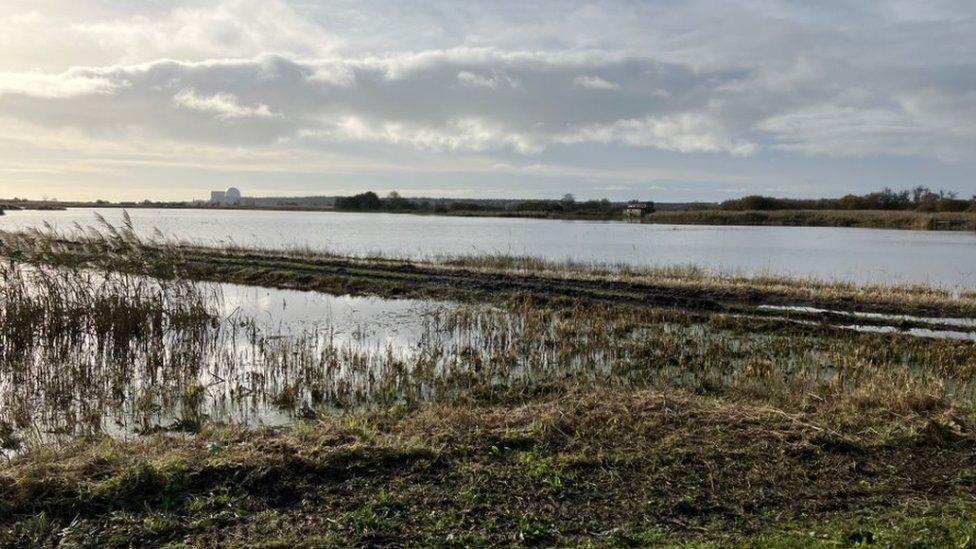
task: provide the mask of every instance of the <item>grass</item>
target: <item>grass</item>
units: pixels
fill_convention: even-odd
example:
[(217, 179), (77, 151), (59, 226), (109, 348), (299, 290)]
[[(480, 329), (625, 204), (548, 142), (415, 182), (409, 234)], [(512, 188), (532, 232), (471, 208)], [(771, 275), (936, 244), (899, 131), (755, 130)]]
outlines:
[(258, 546), (360, 544), (455, 545), (553, 544), (591, 546), (666, 544), (763, 545), (842, 544), (868, 539), (889, 544), (908, 539), (963, 542), (974, 530), (967, 517), (975, 508), (971, 465), (975, 439), (958, 426), (973, 419), (946, 408), (904, 414), (893, 420), (882, 408), (844, 414), (832, 405), (793, 412), (671, 391), (597, 391), (533, 400), (525, 404), (472, 406), (447, 404), (322, 416), (290, 431), (208, 430), (193, 438), (162, 436), (126, 443), (103, 438), (17, 458), (0, 475), (4, 543), (57, 542), (113, 545), (169, 542)]
[[(194, 322), (180, 321), (184, 304), (157, 303), (148, 323), (123, 322), (126, 331), (86, 320), (95, 310), (79, 306), (100, 300), (84, 293), (56, 297), (60, 310), (73, 311), (74, 324), (57, 323), (53, 332), (22, 330), (44, 325), (25, 316), (0, 328), (0, 344), (12, 351), (0, 361), (0, 391), (7, 403), (0, 411), (0, 421), (12, 434), (5, 439), (25, 438), (28, 433), (82, 434), (106, 430), (149, 432), (157, 430), (195, 431), (208, 421), (256, 420), (266, 416), (269, 408), (300, 416), (314, 410), (432, 402), (500, 403), (577, 388), (609, 387), (621, 389), (680, 388), (704, 395), (743, 396), (778, 406), (801, 406), (807, 401), (858, 400), (868, 406), (896, 397), (899, 406), (928, 406), (933, 402), (961, 402), (976, 395), (976, 351), (971, 342), (893, 334), (863, 333), (826, 324), (808, 324), (787, 319), (679, 311), (657, 307), (633, 307), (610, 303), (564, 305), (524, 297), (488, 305), (449, 305), (417, 311), (411, 339), (395, 346), (340, 325), (326, 324), (290, 332), (237, 314), (219, 321), (211, 303), (191, 301)], [(92, 286), (89, 290), (114, 305), (117, 319), (141, 318), (144, 297), (112, 294), (114, 287)], [(8, 308), (27, 309), (17, 300), (7, 300)]]

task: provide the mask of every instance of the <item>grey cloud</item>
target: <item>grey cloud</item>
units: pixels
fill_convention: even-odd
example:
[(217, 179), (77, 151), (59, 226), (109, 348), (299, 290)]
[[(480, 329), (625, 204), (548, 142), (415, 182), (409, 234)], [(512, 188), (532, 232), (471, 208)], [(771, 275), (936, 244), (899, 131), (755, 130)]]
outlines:
[[(132, 134), (229, 145), (330, 147), (337, 143), (383, 143), (426, 150), (512, 151), (530, 156), (554, 147), (592, 143), (690, 153), (701, 152), (749, 156), (771, 148), (815, 156), (905, 156), (957, 161), (974, 148), (976, 65), (971, 61), (976, 42), (972, 3), (949, 0), (934, 1), (927, 11), (903, 0), (856, 3), (834, 0), (809, 5), (783, 0), (748, 0), (669, 2), (535, 2), (530, 11), (511, 3), (434, 3), (422, 11), (417, 3), (337, 2), (328, 10), (282, 1), (229, 0), (211, 5), (193, 1), (158, 19), (117, 17), (98, 23), (78, 23), (73, 28), (126, 53), (121, 58), (171, 54), (200, 61), (163, 60), (70, 70), (62, 73), (0, 72), (0, 113), (50, 127), (68, 126), (103, 136)], [(213, 59), (220, 52), (252, 56), (242, 60)], [(403, 24), (409, 33), (379, 32)]]
[(412, 54), (304, 61), (272, 54), (248, 60), (163, 61), (127, 66), (72, 69), (60, 74), (0, 73), (0, 113), (49, 126), (67, 125), (100, 134), (127, 133), (228, 144), (293, 144), (320, 148), (335, 142), (378, 142), (429, 150), (507, 150), (534, 155), (556, 145), (602, 143), (684, 152), (730, 153), (737, 156), (752, 155), (767, 147), (815, 155), (840, 156), (896, 155), (956, 159), (974, 143), (975, 102), (976, 66), (932, 67), (913, 71), (860, 70), (853, 65), (801, 59), (786, 70), (775, 71), (766, 66), (703, 70), (683, 64), (601, 51), (537, 52), (504, 52), (489, 48), (461, 48)]
[(575, 78), (573, 82), (575, 85), (596, 90), (619, 90), (620, 86), (617, 84), (604, 79), (598, 76), (582, 75)]
[[(719, 85), (741, 75), (737, 72), (696, 73), (685, 66), (595, 52), (563, 55), (500, 52), (478, 48), (403, 56), (323, 61), (298, 61), (279, 56), (265, 56), (252, 60), (187, 63), (168, 60), (140, 65), (76, 70), (64, 74), (67, 88), (76, 78), (108, 83), (111, 95), (82, 89), (56, 96), (12, 92), (0, 99), (0, 112), (47, 125), (69, 125), (95, 132), (136, 131), (170, 138), (214, 140), (228, 144), (299, 139), (377, 141), (432, 149), (465, 150), (510, 149), (530, 155), (555, 144), (593, 140), (688, 151), (743, 151), (736, 128), (727, 125), (728, 114), (709, 106)], [(580, 74), (596, 82), (620, 82), (624, 85), (613, 102), (598, 100), (589, 87), (579, 85)], [(654, 132), (639, 129), (633, 120), (653, 121)], [(675, 134), (665, 139), (651, 139), (663, 126)], [(667, 88), (670, 97), (658, 92)]]

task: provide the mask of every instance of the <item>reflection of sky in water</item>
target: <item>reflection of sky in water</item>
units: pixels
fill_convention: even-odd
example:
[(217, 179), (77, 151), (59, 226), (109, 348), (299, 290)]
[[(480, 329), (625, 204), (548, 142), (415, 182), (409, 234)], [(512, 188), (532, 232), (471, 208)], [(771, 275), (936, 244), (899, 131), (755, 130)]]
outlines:
[[(167, 210), (136, 209), (130, 212), (138, 230), (148, 237), (156, 227), (167, 237), (207, 244), (229, 243), (272, 248), (305, 247), (351, 255), (377, 253), (397, 257), (418, 257), (495, 254), (537, 257), (546, 259), (644, 266), (694, 265), (749, 274), (765, 273), (802, 275), (868, 282), (920, 282), (976, 288), (976, 234), (964, 232), (857, 229), (826, 227), (754, 227), (658, 225), (606, 222), (433, 216), (369, 213)], [(60, 212), (10, 212), (0, 219), (0, 230), (18, 230), (48, 222), (69, 231), (74, 223), (93, 225), (93, 209), (77, 209)], [(121, 222), (121, 210), (100, 210), (111, 223)]]
[[(521, 332), (520, 317), (486, 306), (464, 306), (462, 310), (474, 315), (474, 324), (455, 325), (443, 320), (458, 312), (454, 303), (344, 296), (223, 284), (218, 285), (220, 326), (199, 348), (191, 344), (190, 360), (176, 361), (176, 367), (167, 369), (166, 360), (136, 353), (122, 365), (99, 360), (94, 342), (83, 343), (65, 363), (53, 362), (22, 386), (14, 386), (10, 375), (0, 376), (1, 395), (25, 395), (30, 399), (37, 431), (43, 435), (50, 426), (69, 423), (57, 398), (47, 399), (43, 387), (52, 380), (68, 387), (74, 408), (92, 402), (87, 412), (101, 414), (101, 430), (123, 437), (144, 428), (172, 426), (185, 418), (180, 399), (187, 387), (200, 387), (204, 396), (200, 408), (207, 421), (276, 426), (290, 423), (303, 406), (326, 407), (367, 403), (392, 380), (396, 391), (416, 381), (421, 395), (452, 373), (468, 374), (471, 368), (505, 359), (507, 352), (519, 349), (510, 366), (512, 375), (520, 375), (528, 360), (544, 373), (550, 364), (558, 364), (561, 372), (582, 364), (596, 372), (627, 354), (617, 354), (623, 341), (603, 347), (585, 344), (571, 356), (560, 356), (557, 349), (567, 334), (556, 337), (552, 325), (543, 325), (528, 348), (509, 347)], [(976, 339), (976, 332), (915, 328), (905, 331), (889, 326), (856, 326), (857, 318), (938, 323), (963, 329), (975, 327), (972, 319), (942, 319), (854, 312), (840, 328), (956, 339)], [(147, 389), (157, 402), (148, 412), (137, 403)], [(281, 406), (278, 398), (291, 387), (298, 387), (291, 406)], [(828, 311), (806, 307), (769, 307), (770, 310), (816, 313)], [(179, 339), (167, 336), (166, 357), (177, 355)], [(80, 383), (63, 373), (83, 371)], [(127, 374), (122, 380), (110, 375), (121, 367)], [(310, 387), (319, 387), (324, 398), (316, 400)], [(427, 365), (424, 370), (415, 370), (421, 362)], [(585, 325), (578, 332), (590, 333)], [(604, 320), (588, 319), (602, 325)]]
[(412, 345), (423, 332), (423, 318), (428, 314), (451, 304), (447, 302), (405, 299), (391, 300), (373, 297), (337, 296), (328, 294), (225, 284), (221, 285), (223, 298), (220, 314), (226, 318), (250, 318), (255, 320), (264, 337), (295, 335), (304, 332), (328, 330), (336, 346), (350, 343), (373, 348), (385, 348), (389, 345), (399, 348), (406, 348)]
[[(907, 321), (931, 324), (935, 324), (965, 328), (976, 328), (976, 319), (943, 317), (925, 317), (913, 315), (889, 314), (854, 311), (842, 311), (805, 306), (759, 305), (760, 309), (779, 311), (791, 311), (804, 313), (821, 314), (826, 313), (838, 315), (843, 315), (856, 318), (883, 320), (889, 322)], [(931, 333), (930, 331), (924, 333)]]
[[(123, 365), (127, 375), (118, 379), (113, 359), (96, 352), (100, 344), (90, 337), (79, 340), (70, 355), (55, 359), (71, 366), (55, 368), (55, 383), (71, 392), (72, 403), (68, 410), (58, 406), (56, 398), (48, 399), (43, 388), (52, 378), (40, 372), (14, 384), (12, 376), (0, 375), (0, 394), (21, 395), (33, 401), (32, 437), (49, 438), (67, 429), (79, 429), (75, 419), (93, 411), (102, 416), (100, 430), (123, 438), (148, 427), (171, 427), (186, 419), (181, 399), (188, 387), (198, 387), (204, 396), (200, 409), (208, 421), (274, 426), (285, 425), (295, 420), (293, 410), (278, 405), (274, 398), (301, 376), (313, 371), (325, 384), (347, 379), (355, 386), (390, 357), (407, 359), (417, 353), (421, 339), (450, 341), (452, 333), (440, 333), (430, 326), (429, 316), (451, 304), (444, 302), (344, 296), (223, 284), (218, 286), (220, 326), (198, 343), (191, 343), (190, 361), (177, 361), (182, 365), (173, 371), (164, 365), (181, 351), (176, 333), (166, 337), (167, 349), (162, 357), (150, 358), (139, 343)], [(329, 353), (347, 353), (344, 359), (356, 362), (363, 370), (351, 372), (346, 364), (327, 372)], [(153, 398), (157, 403), (148, 411), (137, 404), (144, 391), (164, 391)], [(44, 355), (36, 355), (37, 365), (55, 360)], [(297, 395), (298, 405), (308, 403), (308, 392)], [(80, 372), (81, 381), (71, 379)], [(96, 281), (101, 275), (90, 273)]]

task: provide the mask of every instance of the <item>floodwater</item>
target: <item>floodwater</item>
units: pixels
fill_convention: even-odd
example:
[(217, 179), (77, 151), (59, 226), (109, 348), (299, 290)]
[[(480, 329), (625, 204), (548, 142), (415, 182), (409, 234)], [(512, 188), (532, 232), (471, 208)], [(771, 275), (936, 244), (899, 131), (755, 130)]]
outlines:
[(314, 400), (325, 403), (354, 404), (362, 397), (375, 392), (374, 385), (391, 363), (407, 363), (416, 358), (419, 342), (439, 338), (449, 342), (452, 333), (430, 327), (430, 317), (452, 304), (437, 301), (391, 300), (225, 285), (203, 285), (215, 320), (172, 326), (157, 337), (135, 334), (132, 341), (120, 343), (88, 333), (47, 343), (39, 329), (31, 332), (41, 345), (23, 357), (11, 349), (0, 359), (0, 432), (14, 424), (24, 437), (38, 440), (90, 432), (105, 432), (120, 436), (159, 429), (183, 429), (201, 421), (283, 426), (294, 419), (295, 407), (309, 402), (309, 386), (321, 391)]
[[(462, 394), (468, 390), (517, 385), (520, 381), (575, 376), (604, 380), (617, 366), (646, 363), (646, 340), (668, 349), (684, 349), (718, 342), (749, 355), (767, 344), (765, 335), (697, 333), (704, 326), (641, 321), (619, 332), (610, 319), (583, 316), (569, 323), (559, 314), (424, 300), (390, 300), (221, 284), (201, 286), (211, 305), (212, 320), (172, 325), (156, 335), (135, 333), (121, 341), (85, 332), (78, 337), (44, 339), (44, 334), (31, 330), (39, 345), (20, 355), (13, 344), (0, 357), (0, 434), (12, 427), (20, 439), (43, 440), (99, 431), (123, 437), (160, 430), (191, 431), (209, 422), (283, 426), (310, 410), (353, 407), (372, 402), (420, 401)], [(885, 316), (854, 312), (852, 319), (877, 317), (894, 323), (904, 318), (931, 323), (933, 327), (901, 330), (891, 326), (841, 326), (860, 331), (898, 332), (922, 337), (974, 340), (973, 320)], [(683, 366), (651, 369), (663, 382), (684, 383), (688, 373)], [(797, 372), (818, 371), (820, 359), (814, 357)], [(13, 331), (3, 337), (28, 337), (27, 333)], [(937, 330), (936, 326), (958, 327), (961, 331)]]
[[(659, 225), (606, 222), (430, 216), (367, 213), (140, 209), (130, 211), (138, 232), (149, 237), (155, 228), (168, 238), (204, 244), (228, 243), (273, 248), (302, 247), (351, 255), (379, 254), (396, 257), (423, 258), (443, 256), (495, 254), (593, 263), (644, 266), (694, 265), (743, 274), (784, 274), (863, 282), (898, 283), (926, 283), (958, 288), (976, 288), (976, 233), (805, 227), (744, 227)], [(122, 210), (73, 209), (59, 212), (34, 211), (10, 212), (0, 219), (0, 230), (18, 230), (47, 223), (68, 231), (76, 224), (94, 225), (96, 211), (115, 224), (121, 222)]]

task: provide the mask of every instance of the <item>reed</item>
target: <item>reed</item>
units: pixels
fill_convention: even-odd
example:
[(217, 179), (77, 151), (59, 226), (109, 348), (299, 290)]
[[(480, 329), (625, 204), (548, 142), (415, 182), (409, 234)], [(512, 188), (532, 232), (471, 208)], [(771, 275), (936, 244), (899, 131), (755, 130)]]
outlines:
[[(749, 399), (788, 409), (799, 409), (813, 402), (846, 408), (912, 410), (919, 406), (949, 407), (970, 402), (976, 394), (976, 350), (971, 342), (914, 337), (910, 335), (861, 333), (829, 325), (810, 325), (785, 319), (716, 314), (705, 317), (663, 308), (581, 304), (567, 307), (525, 298), (494, 305), (452, 304), (415, 311), (416, 330), (399, 345), (373, 339), (354, 327), (324, 323), (280, 334), (283, 327), (237, 314), (218, 319), (214, 306), (201, 291), (186, 290), (176, 299), (142, 278), (110, 286), (71, 284), (100, 295), (61, 293), (66, 285), (46, 285), (36, 298), (24, 299), (31, 289), (18, 290), (5, 299), (8, 311), (36, 310), (30, 321), (5, 323), (0, 335), (5, 350), (0, 368), (5, 405), (0, 411), (0, 420), (16, 428), (24, 440), (49, 441), (52, 434), (74, 435), (107, 432), (121, 436), (163, 430), (198, 430), (205, 422), (258, 424), (281, 412), (296, 418), (329, 410), (432, 403), (516, 403), (530, 400), (540, 393), (555, 394), (587, 388), (686, 390), (697, 394)], [(64, 324), (61, 314), (76, 321)]]

